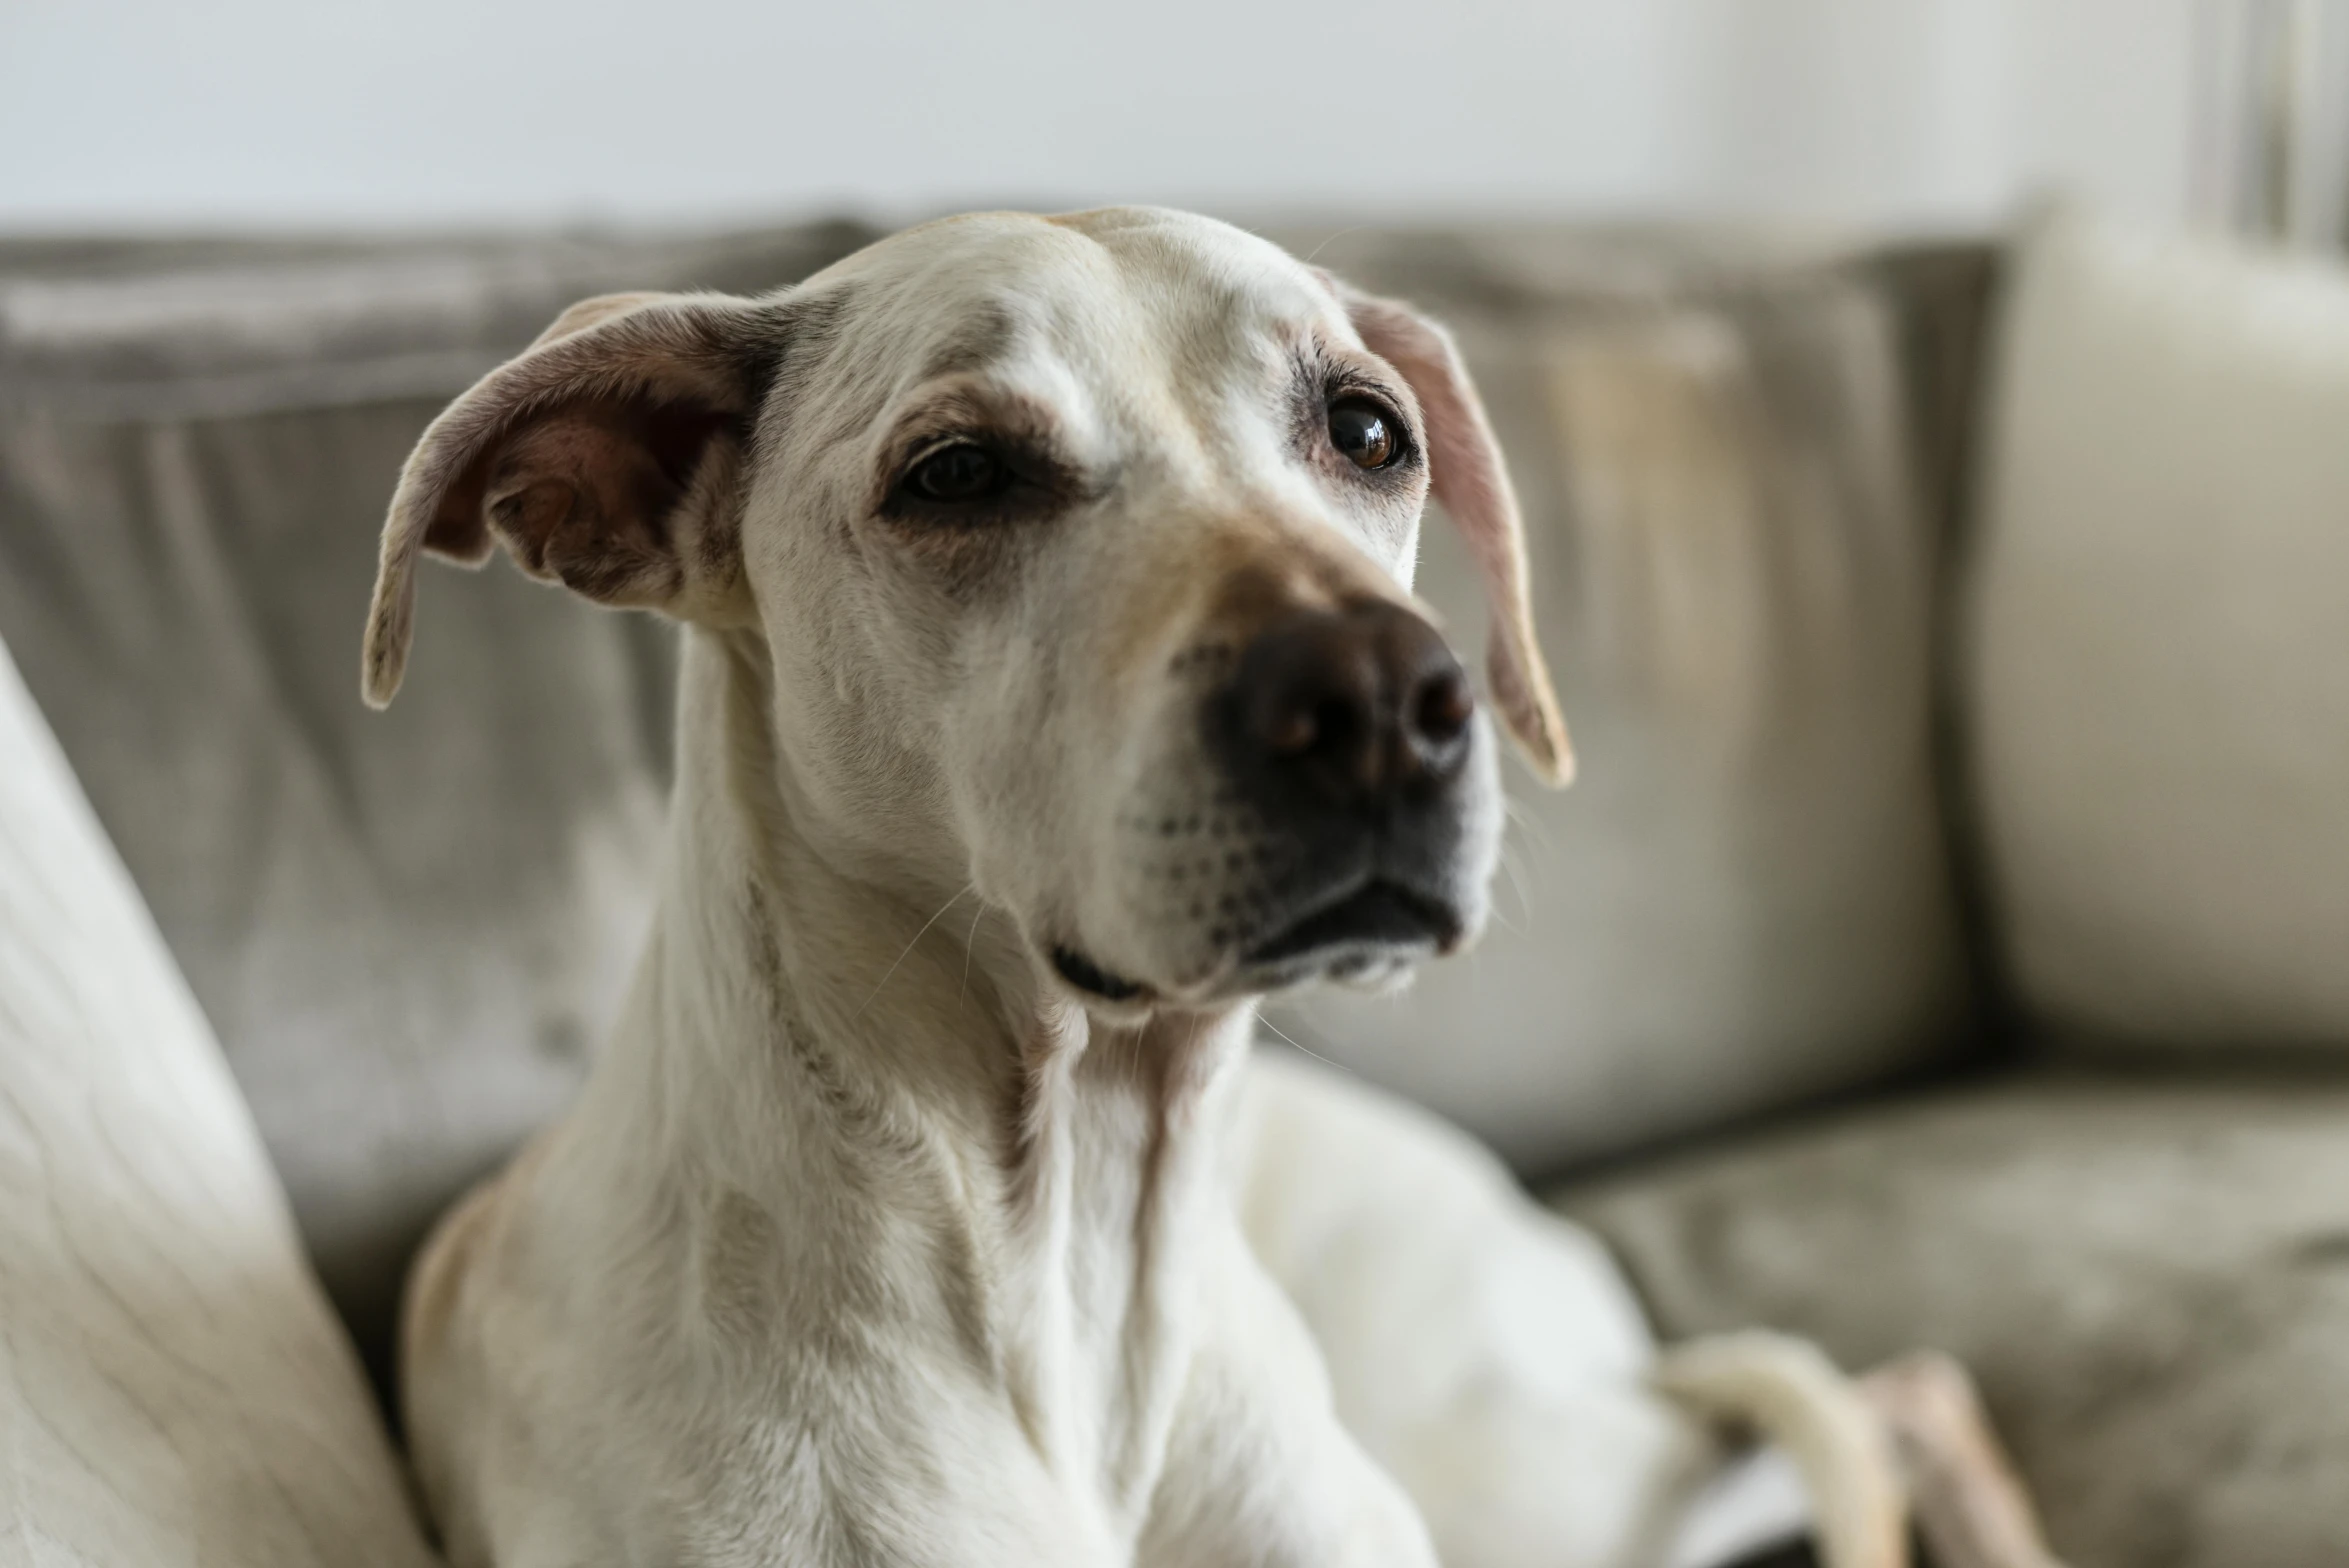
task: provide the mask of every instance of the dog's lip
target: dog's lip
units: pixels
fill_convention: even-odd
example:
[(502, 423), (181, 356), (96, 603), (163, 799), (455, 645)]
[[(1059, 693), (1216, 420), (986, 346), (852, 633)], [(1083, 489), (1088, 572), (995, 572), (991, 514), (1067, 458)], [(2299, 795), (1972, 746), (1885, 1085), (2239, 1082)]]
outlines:
[(1118, 1003), (1146, 1000), (1151, 992), (1148, 986), (1104, 970), (1083, 954), (1065, 945), (1056, 945), (1050, 951), (1050, 959), (1055, 972), (1073, 987), (1106, 1001)]
[(1050, 967), (1060, 980), (1095, 1003), (1149, 1009), (1163, 1002), (1185, 1003), (1283, 988), (1324, 973), (1342, 975), (1456, 950), (1466, 935), (1464, 918), (1453, 902), (1391, 876), (1366, 871), (1330, 886), (1292, 912), (1284, 922), (1236, 953), (1228, 951), (1209, 974), (1190, 982), (1159, 986), (1108, 970), (1076, 947), (1058, 942), (1043, 949)]
[(1461, 914), (1451, 903), (1389, 877), (1370, 875), (1331, 891), (1240, 954), (1240, 964), (1248, 970), (1292, 966), (1317, 957), (1339, 963), (1352, 956), (1382, 956), (1417, 950), (1447, 952), (1458, 945), (1465, 931)]

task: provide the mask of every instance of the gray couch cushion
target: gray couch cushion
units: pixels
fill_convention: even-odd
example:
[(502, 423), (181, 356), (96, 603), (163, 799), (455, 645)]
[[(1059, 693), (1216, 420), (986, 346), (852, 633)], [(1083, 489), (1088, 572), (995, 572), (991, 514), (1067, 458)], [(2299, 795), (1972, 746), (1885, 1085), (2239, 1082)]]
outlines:
[[(1296, 1041), (1451, 1114), (1526, 1167), (1558, 1166), (1926, 1067), (1945, 1056), (1968, 1021), (1966, 980), (1936, 793), (1931, 711), (1938, 460), (1920, 423), (1946, 412), (1909, 399), (1904, 289), (1873, 264), (1793, 243), (1526, 232), (1401, 235), (1357, 231), (1295, 246), (1365, 285), (1414, 297), (1452, 323), (1489, 403), (1528, 517), (1536, 610), (1582, 770), (1564, 794), (1511, 773), (1515, 823), (1494, 928), (1466, 961), (1432, 966), (1401, 999), (1326, 992), (1273, 1016)], [(1431, 522), (1419, 585), (1469, 647), (1481, 646), (1483, 611), (1461, 551)]]
[(828, 228), (696, 243), (425, 243), (348, 251), (332, 246), (18, 246), (0, 250), (0, 635), (4, 635), (230, 1056), (328, 1289), (380, 1369), (401, 1267), (423, 1227), (459, 1186), (495, 1162), (569, 1094), (630, 970), (646, 911), (667, 758), (670, 650), (655, 622), (590, 612), (503, 567), (434, 584), (406, 697), (383, 716), (359, 704), (356, 654), (384, 507), (404, 453), (437, 407), (579, 296), (626, 286), (763, 288), (805, 273), (856, 243), (855, 233)]
[(1853, 1369), (1921, 1344), (1949, 1349), (1970, 1364), (2045, 1511), (2057, 1551), (2084, 1568), (2333, 1568), (2349, 1535), (2349, 1078), (2217, 1080), (2031, 1076), (1846, 1115), (1564, 1191), (1559, 1205), (1612, 1241), (1666, 1338), (1765, 1323), (1813, 1336)]

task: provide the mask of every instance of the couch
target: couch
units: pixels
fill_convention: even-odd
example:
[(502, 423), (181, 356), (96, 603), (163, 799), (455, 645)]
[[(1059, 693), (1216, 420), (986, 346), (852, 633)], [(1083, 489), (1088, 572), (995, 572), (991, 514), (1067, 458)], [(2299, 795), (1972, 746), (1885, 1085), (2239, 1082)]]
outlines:
[[(1272, 1031), (1459, 1120), (1613, 1250), (1663, 1336), (1763, 1323), (1810, 1335), (1850, 1367), (1932, 1343), (1973, 1365), (2066, 1557), (2083, 1568), (2298, 1568), (2349, 1556), (2349, 273), (2208, 243), (2147, 239), (2051, 210), (2000, 236), (1902, 245), (1752, 229), (1264, 227), (1322, 264), (1447, 317), (1480, 379), (1528, 511), (1537, 607), (1585, 773), (1555, 797), (1520, 773), (1497, 929), (1398, 1000), (1315, 994), (1273, 1009)], [(423, 1562), (396, 1488), (322, 1455), (383, 1449), (360, 1379), (385, 1386), (399, 1277), (429, 1219), (562, 1104), (590, 1062), (643, 928), (666, 774), (672, 640), (651, 620), (588, 610), (500, 568), (434, 583), (403, 702), (378, 716), (356, 700), (357, 633), (392, 475), (429, 415), (578, 296), (624, 287), (759, 289), (806, 274), (870, 237), (840, 222), (737, 234), (0, 240), (0, 637), (54, 738), (0, 759), (35, 800), (0, 837), (5, 918), (71, 927), (121, 966), (100, 1000), (179, 1064), (160, 1076), (71, 1047), (93, 1012), (0, 953), (0, 1037), (15, 1125), (0, 1161), (0, 1301), (37, 1351), (11, 1350), (19, 1554), (29, 1561), (143, 1561), (129, 1538), (39, 1536), (40, 1499), (126, 1486), (113, 1433), (149, 1433), (131, 1470), (194, 1521), (207, 1489), (269, 1478), (298, 1559)], [(218, 1361), (264, 1344), (296, 1362), (325, 1435), (245, 1404)], [(196, 1103), (228, 1130), (210, 1155), (262, 1218), (230, 1225), (164, 1127)], [(1481, 620), (1463, 568), (1431, 529), (1422, 588), (1472, 646)], [(110, 1263), (76, 1215), (147, 1204), (153, 1252)], [(71, 840), (111, 867), (77, 904), (39, 846)], [(177, 1561), (239, 1560), (195, 1529)], [(138, 1355), (105, 1353), (120, 1319), (145, 1335)]]

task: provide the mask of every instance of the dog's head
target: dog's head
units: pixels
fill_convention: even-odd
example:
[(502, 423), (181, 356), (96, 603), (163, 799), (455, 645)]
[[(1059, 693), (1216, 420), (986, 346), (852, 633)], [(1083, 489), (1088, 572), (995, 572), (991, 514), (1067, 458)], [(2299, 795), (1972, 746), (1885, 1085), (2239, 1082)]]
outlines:
[(1256, 994), (1319, 974), (1376, 980), (1465, 942), (1482, 925), (1502, 821), (1493, 736), (1459, 663), (1409, 592), (1421, 512), (1431, 490), (1463, 535), (1492, 601), (1488, 688), (1501, 719), (1545, 778), (1564, 781), (1570, 754), (1530, 623), (1518, 513), (1479, 400), (1443, 332), (1401, 305), (1359, 295), (1250, 235), (1195, 216), (1127, 208), (1052, 219), (984, 214), (909, 230), (773, 297), (621, 295), (585, 301), (439, 416), (406, 467), (391, 508), (365, 648), (364, 694), (380, 706), (397, 690), (408, 648), (418, 553), (478, 564), (502, 543), (524, 570), (607, 604), (653, 607), (761, 650), (772, 735), (798, 826), (833, 861), (890, 886), (947, 893), (966, 882), (1013, 919), (1040, 968), (1110, 1013)]

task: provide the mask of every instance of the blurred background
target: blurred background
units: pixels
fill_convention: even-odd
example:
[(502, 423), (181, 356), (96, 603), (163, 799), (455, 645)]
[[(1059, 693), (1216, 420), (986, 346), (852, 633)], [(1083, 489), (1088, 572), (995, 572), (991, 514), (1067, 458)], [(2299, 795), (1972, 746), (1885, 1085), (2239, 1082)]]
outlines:
[(686, 0), (665, 5), (271, 0), (19, 0), (0, 19), (0, 225), (49, 228), (681, 220), (708, 222), (845, 210), (886, 221), (979, 203), (1160, 202), (1226, 211), (1405, 216), (1763, 216), (1912, 229), (1987, 223), (2028, 193), (2059, 185), (2148, 224), (2238, 220), (2338, 239), (2349, 202), (2349, 51), (2338, 5), (2301, 0), (1625, 0), (1579, 5), (1201, 0), (1178, 9), (1042, 0), (817, 6)]
[[(1493, 930), (1398, 999), (1316, 993), (1268, 1015), (1278, 1035), (1458, 1122), (1604, 1246), (1660, 1339), (1764, 1324), (1811, 1338), (1849, 1369), (1932, 1344), (1973, 1369), (2067, 1560), (2084, 1568), (2335, 1568), (2349, 1557), (2349, 22), (2349, 0), (1198, 0), (1173, 8), (1030, 0), (811, 5), (743, 0), (0, 0), (0, 1105), (0, 1424), (52, 1485), (18, 1510), (94, 1562), (190, 1561), (188, 1498), (238, 1499), (197, 1556), (256, 1565), (400, 1562), (413, 1534), (350, 1350), (385, 1391), (400, 1280), (427, 1224), (576, 1093), (641, 950), (663, 841), (676, 635), (654, 617), (599, 614), (508, 569), (425, 573), (407, 687), (383, 715), (357, 702), (358, 638), (393, 480), (428, 420), (578, 298), (621, 289), (779, 288), (912, 220), (976, 205), (1182, 204), (1229, 218), (1449, 323), (1484, 395), (1525, 510), (1534, 602), (1582, 769), (1563, 795), (1510, 771), (1511, 827)], [(1467, 650), (1482, 641), (1478, 588), (1433, 514), (1418, 582)], [(1578, 1511), (1560, 1564), (1629, 1568), (1633, 1523)]]

